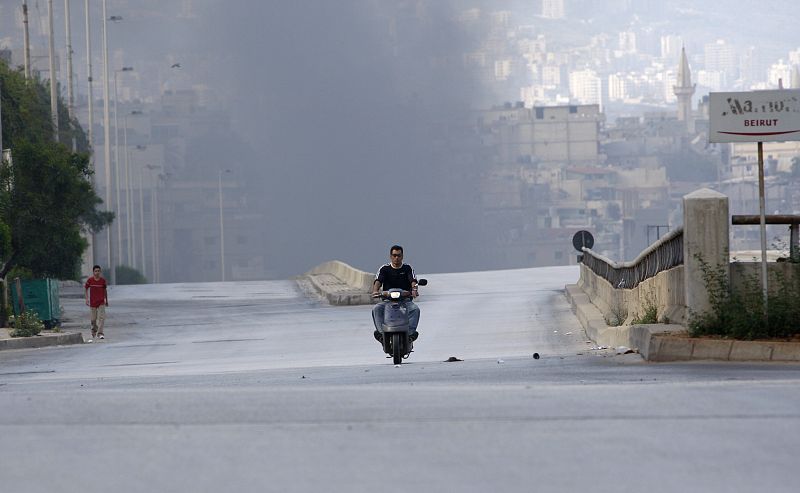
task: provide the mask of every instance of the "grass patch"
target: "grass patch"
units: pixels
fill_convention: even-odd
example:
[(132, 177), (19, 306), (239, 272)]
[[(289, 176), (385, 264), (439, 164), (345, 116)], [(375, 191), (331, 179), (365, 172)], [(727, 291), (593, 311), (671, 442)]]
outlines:
[(779, 275), (777, 279), (778, 288), (770, 291), (767, 301), (768, 312), (765, 318), (765, 313), (760, 279), (758, 274), (746, 276), (742, 286), (735, 292), (731, 288), (726, 269), (728, 265), (711, 266), (700, 257), (696, 257), (700, 264), (705, 284), (708, 291), (711, 310), (700, 314), (690, 313), (689, 332), (691, 336), (712, 335), (744, 340), (763, 339), (781, 339), (790, 338), (800, 332), (800, 279), (796, 275), (793, 281)]
[(37, 314), (31, 310), (26, 310), (26, 311), (17, 316), (14, 321), (14, 328), (8, 333), (12, 337), (26, 337), (38, 335), (44, 328), (44, 323), (39, 318)]

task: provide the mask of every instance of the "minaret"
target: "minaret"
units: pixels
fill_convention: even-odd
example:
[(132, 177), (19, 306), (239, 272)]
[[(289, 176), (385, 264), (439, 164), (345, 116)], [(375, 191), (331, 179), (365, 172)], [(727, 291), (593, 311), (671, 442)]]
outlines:
[(691, 80), (691, 74), (687, 58), (685, 52), (685, 48), (682, 48), (681, 55), (676, 84), (673, 88), (675, 94), (678, 100), (678, 120), (684, 122), (689, 133), (694, 132), (694, 122), (692, 116), (692, 97), (695, 91), (695, 86)]

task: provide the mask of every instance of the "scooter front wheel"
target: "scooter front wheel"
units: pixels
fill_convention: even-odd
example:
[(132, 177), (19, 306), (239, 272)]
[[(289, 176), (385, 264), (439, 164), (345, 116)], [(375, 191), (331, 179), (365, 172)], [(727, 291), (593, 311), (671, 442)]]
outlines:
[(394, 364), (398, 365), (402, 363), (403, 356), (401, 338), (403, 334), (397, 333), (393, 333), (391, 341), (392, 345), (392, 355)]

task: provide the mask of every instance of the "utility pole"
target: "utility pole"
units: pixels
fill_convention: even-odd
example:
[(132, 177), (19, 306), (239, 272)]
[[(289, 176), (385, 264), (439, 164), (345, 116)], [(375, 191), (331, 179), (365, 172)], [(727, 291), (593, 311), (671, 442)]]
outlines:
[[(104, 158), (106, 211), (110, 209), (111, 203), (111, 165), (110, 144), (109, 81), (107, 26), (107, 0), (102, 0), (103, 28), (103, 57), (104, 61), (103, 65), (104, 77), (103, 87), (104, 97)], [(112, 257), (112, 252), (111, 243), (112, 239), (111, 228), (106, 228), (107, 236), (107, 260), (109, 264), (110, 277), (112, 284), (116, 284), (116, 279), (115, 266)]]
[(89, 0), (85, 0), (85, 27), (87, 72), (88, 94), (88, 139), (89, 145), (92, 149), (90, 156), (92, 168), (93, 170), (95, 161), (93, 149), (94, 145), (93, 134), (93, 89), (92, 62), (91, 47), (90, 24), (90, 15)]
[(48, 0), (49, 32), (49, 54), (50, 76), (51, 117), (52, 121), (55, 142), (59, 142), (59, 124), (58, 117), (57, 94), (57, 84), (55, 60), (54, 30), (53, 7), (53, 0)]
[(27, 1), (23, 0), (23, 17), (24, 39), (23, 49), (24, 59), (24, 73), (26, 80), (30, 80), (31, 76), (30, 47), (29, 28)]
[[(87, 69), (88, 99), (88, 139), (90, 166), (93, 171), (95, 170), (93, 119), (93, 90), (91, 42), (90, 29), (90, 17), (89, 0), (84, 0), (85, 14), (86, 61)], [(97, 236), (93, 233), (86, 238), (89, 243), (88, 247), (84, 256), (84, 261), (83, 272), (85, 272), (94, 265), (97, 257)], [(96, 190), (98, 184), (94, 174), (92, 174), (92, 182)]]
[[(70, 14), (70, 5), (69, 0), (65, 0), (65, 19), (66, 41), (67, 69), (67, 91), (68, 99), (67, 104), (68, 114), (70, 121), (74, 118), (74, 100), (73, 77), (73, 57)], [(72, 139), (72, 150), (74, 153), (77, 149), (77, 144), (75, 136), (73, 132)]]

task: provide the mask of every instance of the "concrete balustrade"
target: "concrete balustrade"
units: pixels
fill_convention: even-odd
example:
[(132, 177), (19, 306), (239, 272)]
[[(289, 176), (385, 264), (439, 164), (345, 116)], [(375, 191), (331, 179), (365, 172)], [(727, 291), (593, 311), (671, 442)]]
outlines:
[[(772, 341), (735, 341), (724, 339), (705, 339), (688, 337), (685, 327), (693, 315), (710, 310), (709, 291), (704, 278), (703, 262), (714, 272), (723, 274), (724, 279), (735, 291), (741, 289), (748, 278), (757, 280), (760, 275), (760, 264), (753, 262), (729, 262), (730, 220), (727, 197), (710, 189), (702, 189), (686, 195), (683, 200), (684, 215), (683, 234), (683, 265), (670, 268), (642, 281), (632, 289), (616, 288), (608, 281), (585, 264), (581, 264), (581, 276), (578, 284), (566, 286), (566, 294), (589, 337), (600, 346), (625, 346), (638, 349), (644, 358), (653, 361), (668, 361), (698, 359), (780, 361), (800, 361), (800, 343)], [(772, 262), (767, 265), (771, 292), (780, 289), (779, 279), (785, 279), (791, 282), (800, 277), (800, 264), (785, 262)], [(634, 319), (640, 316), (653, 304), (657, 307), (659, 321), (668, 321), (668, 324), (633, 325)], [(602, 258), (604, 268), (617, 269), (619, 265), (595, 255), (592, 261)], [(625, 319), (620, 327), (610, 327), (607, 322), (617, 322), (623, 315)], [(662, 246), (652, 245), (651, 250)]]

